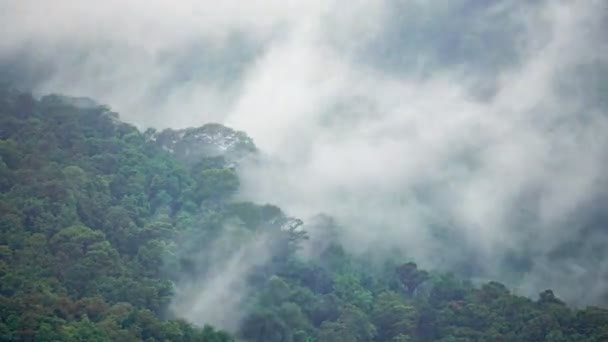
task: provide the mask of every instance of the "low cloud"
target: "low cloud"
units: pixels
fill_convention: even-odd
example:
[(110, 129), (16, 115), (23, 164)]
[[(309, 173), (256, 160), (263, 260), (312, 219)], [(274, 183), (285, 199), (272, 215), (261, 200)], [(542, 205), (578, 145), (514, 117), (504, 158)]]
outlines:
[(208, 324), (231, 331), (236, 331), (247, 312), (247, 300), (251, 293), (251, 289), (248, 283), (252, 271), (268, 262), (271, 256), (269, 246), (271, 239), (265, 234), (244, 238), (244, 232), (236, 227), (227, 226), (224, 233), (210, 244), (196, 253), (186, 256), (196, 262), (210, 266), (196, 274), (185, 275), (184, 279), (176, 284), (176, 292), (171, 307), (171, 311), (192, 322), (201, 326)]
[(608, 72), (608, 45), (605, 38), (607, 11), (605, 1), (495, 1), (483, 4), (474, 1), (424, 2), (414, 0), (271, 2), (262, 3), (183, 1), (176, 5), (168, 1), (110, 1), (93, 5), (65, 0), (46, 4), (34, 1), (0, 3), (0, 20), (8, 29), (0, 45), (0, 65), (5, 74), (38, 92), (61, 92), (94, 97), (113, 106), (123, 118), (142, 127), (181, 127), (218, 121), (249, 132), (264, 153), (263, 162), (242, 169), (244, 199), (278, 204), (291, 215), (307, 218), (324, 211), (345, 227), (344, 243), (353, 251), (379, 251), (397, 246), (426, 267), (469, 272), (474, 277), (500, 279), (523, 293), (531, 295), (550, 287), (573, 304), (604, 304), (608, 273), (602, 262), (606, 257), (605, 204), (608, 180), (604, 170), (608, 157), (608, 126), (605, 96)]

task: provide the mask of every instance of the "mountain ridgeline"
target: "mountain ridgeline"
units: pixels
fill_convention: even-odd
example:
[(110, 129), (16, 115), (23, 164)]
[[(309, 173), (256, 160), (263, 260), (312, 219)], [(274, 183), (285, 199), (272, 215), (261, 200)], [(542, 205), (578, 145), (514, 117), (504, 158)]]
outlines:
[[(253, 141), (245, 134), (214, 123), (186, 130), (142, 131), (119, 120), (117, 113), (88, 99), (51, 95), (38, 98), (5, 86), (0, 91), (0, 341), (266, 341), (270, 342), (411, 341), (608, 341), (608, 310), (596, 307), (570, 308), (548, 289), (534, 299), (514, 295), (503, 285), (493, 281), (477, 287), (460, 276), (421, 270), (414, 261), (395, 257), (378, 261), (349, 253), (336, 237), (342, 228), (331, 217), (321, 216), (306, 224), (272, 205), (239, 201), (239, 169), (258, 153)], [(319, 237), (306, 232), (307, 224), (315, 224)]]

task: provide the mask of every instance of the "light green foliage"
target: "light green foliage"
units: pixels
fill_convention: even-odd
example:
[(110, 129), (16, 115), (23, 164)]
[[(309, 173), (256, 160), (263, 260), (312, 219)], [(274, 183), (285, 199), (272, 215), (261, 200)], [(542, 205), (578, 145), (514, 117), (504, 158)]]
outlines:
[(195, 190), (195, 198), (199, 203), (205, 200), (222, 200), (236, 192), (239, 186), (239, 181), (234, 171), (223, 169), (208, 169), (195, 176), (195, 180), (197, 183)]
[(414, 335), (416, 330), (416, 326), (419, 316), (415, 307), (404, 302), (403, 298), (398, 293), (388, 291), (378, 294), (374, 302), (372, 320), (378, 329), (380, 340), (392, 341), (401, 340), (408, 336)]
[(342, 322), (336, 322), (326, 321), (322, 323), (318, 336), (318, 342), (358, 342), (357, 338), (353, 331), (350, 331), (348, 327)]
[(367, 310), (371, 306), (373, 298), (371, 292), (363, 287), (360, 283), (359, 279), (354, 274), (343, 274), (336, 277), (334, 281), (334, 290), (336, 294), (346, 302)]

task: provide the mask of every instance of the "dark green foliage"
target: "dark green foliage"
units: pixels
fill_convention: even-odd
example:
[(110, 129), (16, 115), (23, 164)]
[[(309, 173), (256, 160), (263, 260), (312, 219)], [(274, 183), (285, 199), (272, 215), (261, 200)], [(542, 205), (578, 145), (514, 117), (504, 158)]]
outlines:
[[(339, 243), (336, 223), (325, 217), (329, 232), (310, 241), (301, 221), (287, 216), (276, 206), (233, 201), (240, 184), (233, 161), (256, 148), (247, 136), (219, 125), (207, 125), (198, 129), (141, 133), (134, 127), (119, 121), (116, 114), (87, 100), (51, 95), (39, 100), (6, 87), (0, 91), (0, 341), (187, 341), (218, 342), (235, 341), (231, 335), (210, 326), (198, 327), (172, 317), (168, 307), (174, 293), (174, 283), (207, 272), (218, 259), (196, 257), (208, 249), (225, 256), (261, 235), (268, 241), (263, 247), (270, 255), (267, 262), (256, 264), (247, 277), (247, 295), (242, 303), (239, 329), (234, 332), (239, 339), (249, 341), (305, 342), (320, 341), (554, 341), (608, 341), (608, 310), (598, 308), (570, 309), (550, 290), (543, 291), (537, 301), (514, 295), (503, 285), (492, 281), (478, 288), (453, 275), (430, 273), (398, 257), (379, 263), (349, 254)], [(192, 146), (206, 146), (212, 154), (199, 151), (192, 153)], [(300, 254), (305, 246), (313, 257), (304, 259)], [(223, 148), (211, 150), (218, 138)], [(226, 146), (229, 155), (216, 154)]]
[(417, 265), (412, 262), (408, 262), (398, 267), (397, 270), (398, 277), (402, 284), (410, 295), (412, 295), (418, 286), (428, 279), (428, 273), (423, 270), (418, 270)]
[[(207, 178), (192, 179), (188, 170), (162, 151), (150, 145), (136, 128), (118, 121), (117, 115), (106, 107), (93, 105), (74, 106), (68, 97), (47, 96), (38, 101), (28, 94), (3, 89), (0, 113), (0, 341), (232, 341), (231, 336), (210, 327), (199, 329), (181, 321), (162, 321), (173, 292), (172, 282), (163, 268), (178, 230), (175, 216), (183, 204), (201, 197), (225, 198), (230, 194), (218, 195)], [(238, 184), (231, 178), (218, 191), (233, 191)], [(201, 187), (204, 194), (195, 193)]]

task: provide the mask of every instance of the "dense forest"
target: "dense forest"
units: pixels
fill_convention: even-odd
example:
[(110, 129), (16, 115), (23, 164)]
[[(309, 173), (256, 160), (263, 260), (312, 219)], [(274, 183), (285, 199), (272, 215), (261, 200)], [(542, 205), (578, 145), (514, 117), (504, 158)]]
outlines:
[[(284, 341), (403, 341), (608, 341), (608, 310), (596, 307), (570, 308), (549, 289), (533, 299), (517, 296), (501, 283), (491, 282), (478, 286), (456, 275), (423, 270), (414, 261), (397, 257), (377, 262), (352, 254), (334, 237), (340, 230), (330, 217), (320, 216), (316, 224), (325, 228), (321, 237), (306, 232), (306, 224), (272, 205), (238, 201), (240, 160), (257, 153), (253, 142), (244, 134), (216, 124), (186, 130), (144, 131), (120, 121), (116, 113), (89, 100), (50, 95), (38, 98), (5, 85), (0, 92), (0, 341)], [(239, 313), (221, 327), (186, 321), (173, 305), (178, 284), (197, 284), (214, 266), (214, 261), (258, 240), (267, 255), (251, 265), (246, 278), (247, 292), (237, 293)], [(202, 310), (215, 311), (222, 307), (209, 307)], [(203, 251), (215, 250), (214, 258)]]

